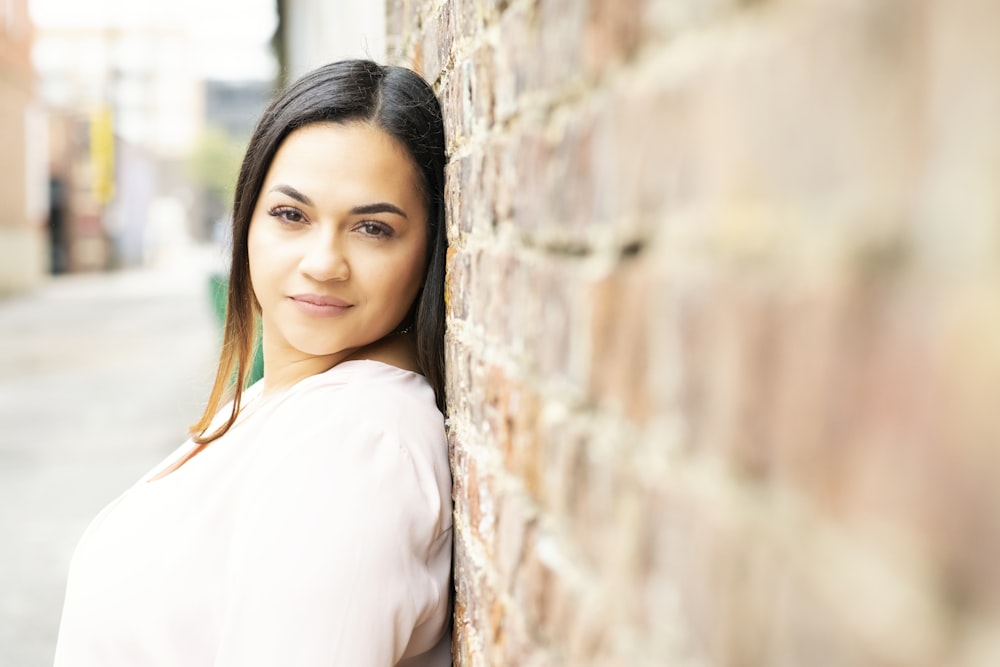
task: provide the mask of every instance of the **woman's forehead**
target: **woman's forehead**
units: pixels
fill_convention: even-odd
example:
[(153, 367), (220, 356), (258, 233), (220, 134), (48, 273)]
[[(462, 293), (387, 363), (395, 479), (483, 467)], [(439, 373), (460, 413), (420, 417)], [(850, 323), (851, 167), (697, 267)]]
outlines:
[(419, 176), (406, 149), (398, 140), (371, 123), (315, 123), (297, 129), (287, 136), (276, 153), (264, 182), (265, 193), (278, 184), (289, 185), (311, 196), (349, 196), (364, 196), (369, 192), (402, 199), (410, 199), (420, 195)]

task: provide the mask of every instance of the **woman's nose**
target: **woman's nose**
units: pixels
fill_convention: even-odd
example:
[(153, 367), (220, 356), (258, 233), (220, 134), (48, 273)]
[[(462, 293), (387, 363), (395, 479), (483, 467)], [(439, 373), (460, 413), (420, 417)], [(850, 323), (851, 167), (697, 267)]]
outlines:
[(301, 271), (312, 279), (322, 282), (336, 280), (346, 280), (350, 275), (349, 262), (339, 239), (333, 239), (325, 237), (309, 239), (309, 245), (302, 258), (300, 265)]

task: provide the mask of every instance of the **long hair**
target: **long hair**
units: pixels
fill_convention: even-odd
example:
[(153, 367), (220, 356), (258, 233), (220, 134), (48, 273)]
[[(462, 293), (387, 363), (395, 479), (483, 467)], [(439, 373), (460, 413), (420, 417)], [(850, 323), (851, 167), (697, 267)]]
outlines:
[[(243, 393), (252, 370), (252, 358), (256, 342), (259, 307), (251, 286), (247, 243), (250, 223), (265, 176), (280, 145), (292, 131), (312, 123), (369, 121), (404, 145), (419, 174), (428, 212), (427, 258), (425, 278), (410, 315), (416, 336), (417, 365), (434, 390), (439, 409), (444, 410), (444, 280), (447, 245), (444, 203), (445, 140), (441, 110), (434, 92), (420, 76), (407, 68), (379, 65), (367, 60), (348, 60), (329, 64), (307, 73), (278, 95), (264, 112), (252, 135), (237, 180), (232, 213), (232, 248), (227, 306), (221, 354), (214, 384), (203, 415), (192, 427), (193, 440), (203, 447), (225, 433), (237, 419)], [(225, 422), (209, 434), (213, 417), (231, 393), (232, 410)]]

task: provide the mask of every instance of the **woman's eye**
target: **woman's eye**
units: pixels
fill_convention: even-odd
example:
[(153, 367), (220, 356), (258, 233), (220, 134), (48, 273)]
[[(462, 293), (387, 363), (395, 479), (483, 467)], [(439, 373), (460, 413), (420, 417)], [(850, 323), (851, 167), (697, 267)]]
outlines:
[(363, 221), (358, 226), (359, 230), (366, 235), (379, 238), (387, 238), (393, 236), (393, 229), (389, 226), (383, 223), (376, 221)]
[(276, 206), (269, 210), (268, 214), (284, 222), (296, 224), (306, 221), (301, 212), (294, 208), (286, 206)]

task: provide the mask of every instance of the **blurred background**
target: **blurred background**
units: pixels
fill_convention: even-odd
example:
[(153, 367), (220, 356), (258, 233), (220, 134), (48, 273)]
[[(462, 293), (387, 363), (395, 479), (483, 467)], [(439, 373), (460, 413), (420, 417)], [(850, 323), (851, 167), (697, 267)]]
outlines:
[(447, 393), (455, 520), (455, 662), (461, 666), (995, 667), (1000, 664), (1000, 446), (1000, 72), (1000, 4), (994, 0), (287, 0), (113, 1), (0, 1), (0, 594), (0, 667), (50, 665), (70, 553), (90, 518), (179, 443), (207, 395), (216, 354), (225, 223), (237, 161), (255, 118), (277, 87), (319, 63), (363, 55), (416, 69), (441, 99), (447, 140)]
[(342, 57), (385, 58), (384, 9), (376, 3), (309, 0), (101, 0), (8, 0), (0, 4), (0, 416), (0, 666), (29, 667), (51, 665), (69, 557), (86, 524), (107, 503), (181, 442), (207, 395), (217, 350), (225, 274), (224, 247), (234, 181), (247, 139), (277, 86), (318, 64)]
[(318, 2), (294, 2), (217, 0), (164, 3), (115, 1), (77, 3), (66, 0), (20, 0), (4, 4), (2, 43), (4, 128), (6, 199), (19, 210), (6, 212), (1, 227), (0, 294), (37, 286), (45, 275), (132, 267), (164, 261), (186, 244), (216, 240), (227, 214), (232, 185), (246, 139), (276, 85), (338, 55), (384, 57), (384, 16), (361, 3), (338, 3), (336, 19)]

